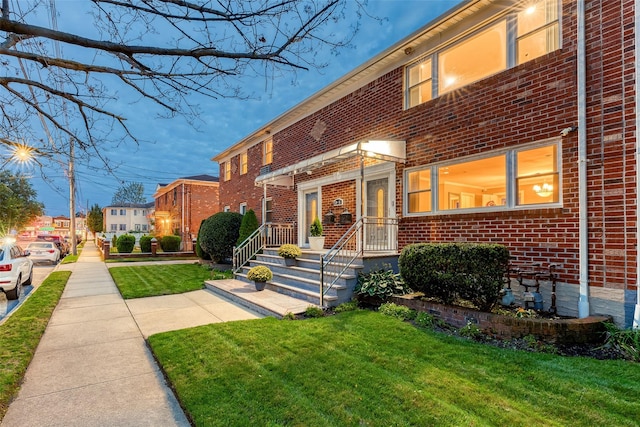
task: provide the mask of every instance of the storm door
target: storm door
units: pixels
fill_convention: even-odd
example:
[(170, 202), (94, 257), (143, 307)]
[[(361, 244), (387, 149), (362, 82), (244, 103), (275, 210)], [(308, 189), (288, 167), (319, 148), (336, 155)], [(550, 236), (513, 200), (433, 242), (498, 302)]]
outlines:
[(304, 193), (304, 213), (303, 222), (302, 226), (304, 231), (304, 243), (307, 244), (309, 243), (309, 232), (311, 223), (313, 222), (318, 215), (318, 191), (312, 191)]
[(390, 231), (389, 216), (389, 202), (388, 198), (389, 188), (389, 179), (387, 177), (366, 181), (365, 185), (366, 189), (366, 202), (365, 245), (365, 249), (370, 250), (383, 250), (389, 246)]

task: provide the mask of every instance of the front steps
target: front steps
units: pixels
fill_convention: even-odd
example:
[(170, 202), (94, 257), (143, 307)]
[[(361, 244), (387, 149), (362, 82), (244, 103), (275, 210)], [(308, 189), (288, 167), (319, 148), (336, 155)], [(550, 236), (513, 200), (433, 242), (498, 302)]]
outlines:
[[(236, 275), (236, 279), (247, 283), (254, 284), (246, 276), (250, 268), (259, 265), (264, 265), (270, 268), (273, 274), (273, 279), (267, 283), (266, 289), (292, 297), (312, 305), (320, 306), (320, 282), (321, 252), (304, 251), (301, 257), (297, 258), (295, 266), (286, 266), (283, 258), (278, 255), (276, 248), (271, 248), (258, 255)], [(328, 307), (336, 306), (351, 299), (357, 280), (358, 273), (362, 268), (362, 263), (357, 263), (349, 267), (340, 278), (324, 296), (324, 305)]]

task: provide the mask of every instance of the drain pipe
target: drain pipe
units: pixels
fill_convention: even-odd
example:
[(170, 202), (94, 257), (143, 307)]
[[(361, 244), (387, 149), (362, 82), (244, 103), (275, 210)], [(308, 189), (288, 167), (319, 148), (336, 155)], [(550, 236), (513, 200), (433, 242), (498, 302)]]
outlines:
[(577, 50), (578, 120), (578, 144), (579, 196), (579, 288), (578, 314), (579, 318), (588, 317), (590, 313), (589, 302), (588, 243), (588, 216), (587, 193), (587, 166), (586, 97), (586, 53), (585, 30), (585, 0), (577, 0)]
[[(636, 89), (638, 86), (638, 79), (640, 75), (640, 56), (639, 52), (640, 44), (640, 0), (634, 0), (635, 42), (635, 67)], [(637, 273), (636, 282), (637, 294), (633, 320), (633, 329), (640, 329), (640, 246), (636, 242), (636, 253), (637, 251), (636, 268)], [(638, 198), (640, 194), (640, 139), (636, 137), (635, 157), (636, 165), (636, 206), (638, 206)], [(640, 97), (636, 92), (635, 99), (635, 131), (637, 136), (640, 128)], [(637, 222), (636, 241), (640, 235), (640, 216), (636, 210)]]

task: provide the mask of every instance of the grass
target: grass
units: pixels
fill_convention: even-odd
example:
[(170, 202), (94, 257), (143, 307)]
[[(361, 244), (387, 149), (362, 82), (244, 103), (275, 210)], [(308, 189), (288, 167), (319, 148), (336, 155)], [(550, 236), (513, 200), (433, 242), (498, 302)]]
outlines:
[(11, 400), (17, 393), (21, 381), (32, 358), (53, 311), (60, 298), (71, 272), (67, 271), (57, 271), (51, 273), (26, 301), (0, 326), (0, 420), (4, 416)]
[(77, 246), (77, 255), (74, 255), (70, 254), (63, 258), (60, 263), (63, 264), (76, 263), (81, 253), (84, 246), (84, 242)]
[(182, 260), (180, 261), (190, 260), (197, 261), (199, 258), (196, 256), (170, 257), (172, 258), (162, 257), (154, 257), (149, 256), (149, 257), (124, 258), (110, 258), (105, 261), (105, 263), (129, 263), (155, 261), (175, 261)]
[(442, 425), (637, 426), (640, 412), (640, 364), (622, 361), (601, 361), (585, 358), (572, 358), (496, 348), (417, 328), (398, 319), (367, 311), (353, 311), (328, 317), (298, 321), (280, 321), (272, 318), (210, 325), (154, 335), (149, 338), (150, 346), (171, 382), (183, 406), (196, 426), (379, 426)]
[(112, 276), (123, 297), (128, 299), (164, 295), (178, 294), (204, 288), (204, 281), (230, 277), (228, 273), (212, 271), (206, 266), (198, 264), (171, 264), (167, 265), (133, 266), (113, 267), (109, 269)]

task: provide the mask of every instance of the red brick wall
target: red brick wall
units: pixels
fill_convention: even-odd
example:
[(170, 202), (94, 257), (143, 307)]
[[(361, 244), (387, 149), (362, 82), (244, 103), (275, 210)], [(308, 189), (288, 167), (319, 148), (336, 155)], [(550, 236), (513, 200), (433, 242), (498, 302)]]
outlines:
[[(578, 248), (578, 132), (573, 132), (562, 138), (562, 207), (462, 214), (449, 214), (403, 218), (403, 169), (558, 137), (561, 129), (577, 125), (577, 76), (576, 3), (564, 0), (562, 10), (562, 48), (547, 55), (407, 110), (403, 110), (403, 68), (396, 69), (289, 127), (273, 135), (274, 170), (333, 149), (368, 138), (405, 140), (407, 144), (407, 162), (396, 166), (396, 213), (400, 220), (399, 247), (412, 243), (431, 241), (469, 241), (503, 243), (517, 259), (559, 263), (562, 282), (573, 284), (579, 283)], [(587, 1), (587, 98), (589, 270), (590, 286), (635, 291), (636, 262), (635, 127), (634, 105), (635, 101), (633, 11), (632, 2), (621, 0)], [(263, 190), (252, 187), (258, 173), (261, 145), (250, 149), (250, 173), (242, 178), (235, 171), (231, 183), (221, 183), (221, 203), (234, 205), (242, 199), (257, 207)], [(295, 220), (295, 192), (268, 190), (281, 208), (274, 211), (274, 221)], [(323, 214), (337, 196), (347, 199), (344, 189), (355, 184), (349, 182), (323, 187)], [(312, 176), (296, 176), (297, 183), (357, 166), (343, 162), (313, 172)], [(329, 227), (327, 233), (332, 238), (340, 231)]]
[[(169, 212), (169, 216), (172, 224), (171, 229), (167, 230), (160, 224), (156, 223), (156, 230), (158, 234), (165, 234), (180, 229), (180, 224), (184, 221), (185, 227), (189, 227), (189, 232), (191, 236), (185, 235), (183, 239), (196, 238), (200, 225), (201, 221), (220, 211), (219, 192), (219, 185), (200, 185), (193, 183), (185, 183), (184, 185), (179, 184), (175, 187), (176, 191), (171, 187), (166, 193), (166, 202), (165, 199), (165, 194), (161, 194), (155, 201), (155, 208), (157, 213), (162, 212)], [(183, 217), (183, 203), (185, 208)]]

